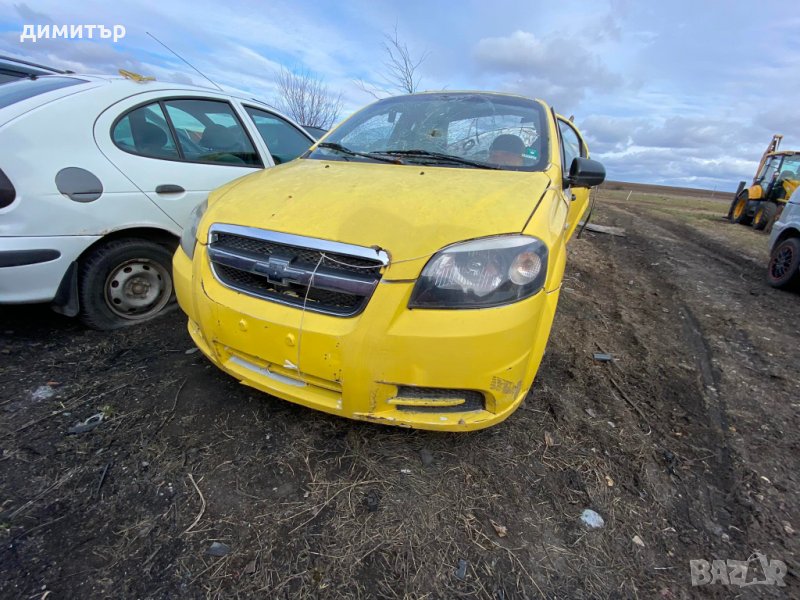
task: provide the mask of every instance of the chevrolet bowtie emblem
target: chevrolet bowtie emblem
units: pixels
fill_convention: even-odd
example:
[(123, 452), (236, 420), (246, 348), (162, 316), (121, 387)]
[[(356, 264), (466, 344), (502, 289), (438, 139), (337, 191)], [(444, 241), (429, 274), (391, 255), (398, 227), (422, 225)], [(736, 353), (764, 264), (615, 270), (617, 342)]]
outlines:
[(270, 283), (282, 286), (288, 286), (293, 269), (289, 266), (290, 260), (280, 257), (270, 256), (266, 262), (262, 261), (258, 261), (253, 267), (254, 272), (265, 276)]

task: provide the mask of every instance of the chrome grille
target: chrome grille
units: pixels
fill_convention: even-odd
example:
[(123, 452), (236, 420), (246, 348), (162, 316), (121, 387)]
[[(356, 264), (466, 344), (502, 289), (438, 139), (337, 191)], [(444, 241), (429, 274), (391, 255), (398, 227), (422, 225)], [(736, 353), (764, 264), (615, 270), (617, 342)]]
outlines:
[[(269, 255), (275, 252), (280, 252), (282, 248), (280, 244), (233, 234), (218, 233), (215, 245), (229, 249), (264, 255)], [(326, 252), (329, 262), (338, 261), (338, 266), (345, 270), (361, 272), (366, 268), (377, 266), (374, 261), (353, 256), (343, 255), (331, 252)], [(315, 267), (320, 257), (320, 251), (306, 248), (294, 248), (293, 253), (297, 261)], [(383, 266), (378, 263), (378, 267)]]
[(388, 255), (380, 250), (240, 226), (216, 224), (210, 228), (208, 253), (215, 277), (226, 286), (250, 295), (281, 303), (305, 308), (309, 310), (342, 316), (354, 316), (363, 310), (380, 278), (382, 268), (388, 264)]

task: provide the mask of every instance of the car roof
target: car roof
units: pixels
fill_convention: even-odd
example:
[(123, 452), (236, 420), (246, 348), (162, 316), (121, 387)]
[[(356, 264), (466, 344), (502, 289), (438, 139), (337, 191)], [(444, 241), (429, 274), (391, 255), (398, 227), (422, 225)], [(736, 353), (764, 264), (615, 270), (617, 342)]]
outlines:
[(249, 97), (243, 92), (232, 90), (222, 90), (210, 87), (152, 80), (146, 80), (138, 81), (129, 77), (112, 75), (71, 73), (67, 76), (98, 84), (94, 89), (103, 90), (108, 96), (117, 96), (122, 99), (141, 92), (174, 91), (185, 91), (218, 94), (268, 106), (265, 102)]
[[(71, 73), (47, 75), (33, 78), (29, 81), (56, 78), (68, 78), (78, 80), (79, 84), (66, 86), (59, 89), (51, 90), (0, 108), (0, 126), (33, 109), (63, 98), (74, 95), (84, 101), (89, 93), (92, 97), (91, 102), (107, 107), (136, 94), (167, 91), (174, 93), (188, 92), (222, 96), (237, 99), (275, 111), (275, 108), (264, 102), (251, 97), (246, 97), (246, 93), (233, 91), (221, 91), (214, 88), (151, 80), (137, 81), (129, 77), (92, 74), (80, 74)], [(20, 79), (20, 81), (3, 85), (24, 85), (25, 79)]]

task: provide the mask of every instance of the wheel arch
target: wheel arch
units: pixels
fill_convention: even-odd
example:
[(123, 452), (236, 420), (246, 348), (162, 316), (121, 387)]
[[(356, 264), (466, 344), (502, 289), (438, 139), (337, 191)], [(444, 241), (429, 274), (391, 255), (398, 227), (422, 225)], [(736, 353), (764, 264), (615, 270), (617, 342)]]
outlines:
[(771, 250), (778, 246), (778, 245), (786, 240), (791, 238), (796, 237), (800, 238), (800, 229), (793, 226), (791, 226), (784, 229), (775, 240), (772, 246)]
[(154, 227), (131, 227), (112, 231), (97, 240), (87, 247), (76, 260), (72, 262), (62, 278), (55, 296), (51, 303), (51, 309), (58, 313), (72, 317), (77, 316), (80, 311), (80, 305), (78, 295), (78, 267), (81, 261), (98, 247), (115, 240), (130, 238), (138, 238), (154, 242), (172, 251), (176, 249), (179, 243), (179, 237), (171, 231)]

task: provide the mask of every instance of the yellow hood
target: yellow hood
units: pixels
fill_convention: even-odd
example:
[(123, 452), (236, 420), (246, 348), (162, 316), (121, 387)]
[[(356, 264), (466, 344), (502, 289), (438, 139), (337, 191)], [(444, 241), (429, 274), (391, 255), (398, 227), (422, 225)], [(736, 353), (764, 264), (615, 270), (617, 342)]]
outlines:
[(525, 172), (299, 159), (285, 165), (246, 177), (212, 195), (209, 208), (199, 232), (199, 239), (205, 240), (208, 225), (215, 222), (242, 225), (371, 247), (376, 246), (388, 252), (393, 262), (425, 257), (452, 243), (483, 236), (521, 231), (549, 182), (547, 174)]

